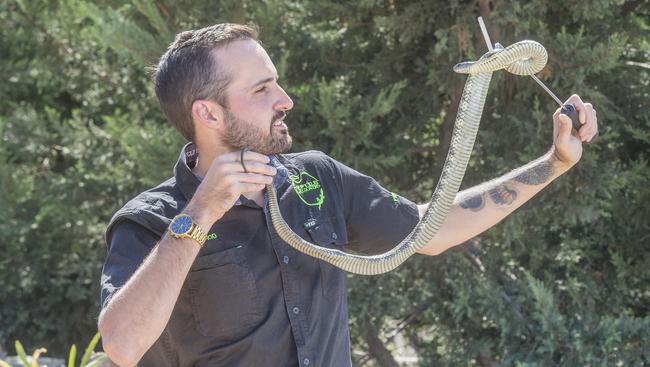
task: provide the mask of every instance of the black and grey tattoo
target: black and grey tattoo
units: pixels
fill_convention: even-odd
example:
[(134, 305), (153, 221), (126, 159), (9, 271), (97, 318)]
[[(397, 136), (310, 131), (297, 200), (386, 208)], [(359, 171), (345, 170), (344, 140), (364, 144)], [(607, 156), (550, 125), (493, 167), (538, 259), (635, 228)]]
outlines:
[(513, 203), (516, 199), (518, 194), (516, 190), (505, 185), (500, 185), (495, 188), (489, 190), (488, 192), (493, 202), (498, 205), (509, 205)]
[(514, 177), (515, 181), (529, 185), (539, 185), (544, 183), (548, 181), (554, 172), (553, 166), (551, 162), (547, 161), (543, 161), (536, 165), (528, 169)]
[(461, 208), (468, 209), (469, 209), (476, 212), (477, 211), (481, 210), (485, 206), (485, 202), (483, 197), (482, 194), (478, 194), (480, 195), (476, 195), (470, 196), (461, 200), (459, 204)]

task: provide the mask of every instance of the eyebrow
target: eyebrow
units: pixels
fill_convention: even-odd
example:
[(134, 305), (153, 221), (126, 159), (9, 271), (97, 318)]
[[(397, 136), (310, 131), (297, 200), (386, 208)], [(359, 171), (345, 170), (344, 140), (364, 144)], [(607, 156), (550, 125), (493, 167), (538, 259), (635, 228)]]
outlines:
[(259, 81), (253, 85), (252, 85), (250, 89), (254, 89), (259, 86), (266, 83), (277, 80), (279, 78), (277, 77), (268, 77), (270, 78), (266, 78)]

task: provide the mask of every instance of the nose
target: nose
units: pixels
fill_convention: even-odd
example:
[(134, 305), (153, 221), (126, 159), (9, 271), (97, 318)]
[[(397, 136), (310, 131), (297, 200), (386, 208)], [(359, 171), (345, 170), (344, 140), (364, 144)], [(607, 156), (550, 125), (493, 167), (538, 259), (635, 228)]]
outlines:
[(282, 87), (278, 86), (278, 87), (280, 91), (280, 97), (278, 101), (275, 106), (276, 110), (287, 111), (291, 110), (293, 108), (294, 104), (292, 100)]

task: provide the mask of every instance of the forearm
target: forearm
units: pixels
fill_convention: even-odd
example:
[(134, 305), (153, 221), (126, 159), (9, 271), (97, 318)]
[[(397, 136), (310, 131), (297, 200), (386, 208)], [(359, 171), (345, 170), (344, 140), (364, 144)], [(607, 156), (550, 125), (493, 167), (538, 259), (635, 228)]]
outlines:
[(112, 360), (120, 365), (135, 365), (161, 334), (168, 321), (188, 272), (199, 250), (198, 244), (192, 239), (177, 239), (166, 234), (125, 285), (114, 296), (99, 316), (99, 330), (102, 336), (104, 348)]
[[(526, 202), (556, 178), (567, 171), (570, 167), (556, 159), (552, 150), (540, 158), (501, 177), (458, 193), (448, 216), (435, 237), (420, 253), (430, 255), (436, 255), (477, 235), (493, 226)], [(421, 218), (427, 209), (428, 204), (418, 205)]]
[[(103, 342), (104, 349), (112, 360), (120, 365), (135, 365), (160, 336), (168, 322), (188, 273), (200, 249), (196, 241), (190, 238), (178, 239), (166, 233), (149, 255), (127, 282), (112, 298), (99, 316), (99, 327)], [(237, 151), (227, 153), (211, 158), (202, 156), (203, 168), (196, 171), (203, 179), (183, 213), (188, 214), (200, 229), (207, 230), (231, 208), (242, 194), (261, 192), (265, 185), (272, 183), (277, 170), (269, 165), (270, 157), (251, 151), (242, 152)], [(247, 176), (242, 176), (241, 170), (244, 166), (243, 159), (248, 170)]]

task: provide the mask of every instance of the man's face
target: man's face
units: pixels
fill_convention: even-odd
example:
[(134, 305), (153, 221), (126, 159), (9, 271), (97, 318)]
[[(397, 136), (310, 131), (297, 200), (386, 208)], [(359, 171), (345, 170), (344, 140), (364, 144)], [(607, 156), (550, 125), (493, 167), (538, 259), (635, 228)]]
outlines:
[(221, 67), (231, 75), (231, 81), (226, 91), (228, 105), (223, 114), (225, 130), (221, 141), (232, 150), (248, 149), (267, 155), (285, 152), (291, 148), (292, 139), (284, 120), (287, 111), (293, 108), (293, 102), (283, 89), (279, 86), (277, 72), (267, 53), (257, 42), (250, 40), (234, 42), (216, 51), (216, 55)]

